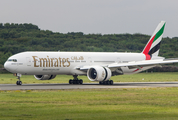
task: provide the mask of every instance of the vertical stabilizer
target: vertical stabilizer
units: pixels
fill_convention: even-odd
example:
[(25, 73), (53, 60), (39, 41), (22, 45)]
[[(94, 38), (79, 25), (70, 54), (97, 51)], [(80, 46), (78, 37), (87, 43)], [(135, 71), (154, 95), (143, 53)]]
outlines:
[(165, 25), (166, 22), (165, 21), (161, 21), (158, 25), (150, 39), (143, 50), (142, 53), (146, 55), (146, 60), (152, 59), (151, 58), (151, 56), (158, 56), (161, 42), (162, 38)]

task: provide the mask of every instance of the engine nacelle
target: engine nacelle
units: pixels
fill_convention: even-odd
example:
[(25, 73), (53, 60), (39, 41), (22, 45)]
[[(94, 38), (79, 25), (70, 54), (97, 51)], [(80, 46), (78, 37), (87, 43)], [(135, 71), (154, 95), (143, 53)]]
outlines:
[(109, 80), (110, 79), (112, 74), (110, 69), (106, 67), (97, 66), (93, 66), (95, 67), (90, 67), (92, 68), (88, 69), (87, 74), (88, 79), (92, 81), (102, 81)]
[(55, 75), (34, 75), (34, 77), (38, 80), (50, 80), (55, 78), (57, 76)]

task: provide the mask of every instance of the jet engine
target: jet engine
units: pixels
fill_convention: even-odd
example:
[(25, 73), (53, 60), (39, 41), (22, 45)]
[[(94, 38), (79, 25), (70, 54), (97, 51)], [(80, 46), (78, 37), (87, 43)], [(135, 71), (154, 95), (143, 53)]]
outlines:
[(34, 75), (34, 77), (38, 80), (50, 80), (55, 78), (57, 76), (55, 75)]
[(109, 80), (111, 76), (111, 74), (112, 74), (110, 69), (106, 67), (98, 66), (93, 66), (95, 67), (90, 67), (92, 68), (88, 69), (87, 74), (88, 79), (92, 81), (102, 81)]

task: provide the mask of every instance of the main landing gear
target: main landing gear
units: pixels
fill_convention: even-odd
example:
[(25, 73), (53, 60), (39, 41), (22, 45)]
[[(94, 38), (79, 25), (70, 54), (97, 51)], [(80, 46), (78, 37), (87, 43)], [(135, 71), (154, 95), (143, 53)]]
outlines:
[(17, 80), (16, 85), (22, 85), (22, 81), (20, 80), (21, 74), (17, 74), (19, 73), (15, 74), (16, 77), (17, 75), (18, 82)]
[(73, 75), (74, 79), (73, 80), (71, 79), (69, 80), (69, 84), (83, 84), (83, 80), (82, 79), (78, 79), (77, 76), (79, 75)]
[(114, 81), (113, 83), (113, 80), (109, 80), (105, 81), (100, 81), (99, 84), (102, 85), (113, 85)]

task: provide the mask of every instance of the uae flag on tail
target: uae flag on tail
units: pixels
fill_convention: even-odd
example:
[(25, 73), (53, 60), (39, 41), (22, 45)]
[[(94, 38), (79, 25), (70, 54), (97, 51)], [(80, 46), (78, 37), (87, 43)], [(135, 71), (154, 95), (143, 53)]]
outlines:
[(150, 39), (145, 47), (142, 52), (142, 53), (146, 55), (146, 60), (150, 60), (151, 58), (151, 56), (158, 56), (161, 42), (162, 38), (165, 25), (165, 21), (161, 21), (158, 25)]

